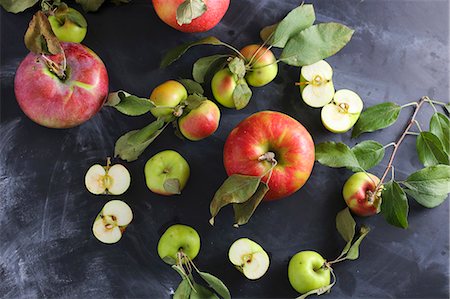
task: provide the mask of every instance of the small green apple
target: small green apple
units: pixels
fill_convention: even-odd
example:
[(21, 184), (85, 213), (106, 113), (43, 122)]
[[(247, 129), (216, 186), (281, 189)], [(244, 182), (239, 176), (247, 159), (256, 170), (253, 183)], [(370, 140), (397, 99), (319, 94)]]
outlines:
[[(237, 85), (237, 82), (235, 77), (227, 67), (215, 73), (211, 81), (211, 87), (215, 100), (225, 107), (230, 108), (235, 108), (235, 104), (233, 98), (233, 94), (235, 89)], [(244, 78), (240, 80), (245, 80)]]
[(196, 230), (189, 226), (180, 224), (176, 224), (169, 227), (164, 233), (161, 237), (158, 243), (157, 251), (160, 258), (167, 262), (166, 258), (169, 258), (178, 261), (180, 257), (179, 256), (179, 252), (182, 251), (191, 261), (195, 258), (199, 252), (200, 248), (200, 238)]
[(369, 216), (374, 215), (380, 212), (381, 196), (382, 188), (377, 189), (380, 179), (376, 176), (372, 174), (363, 172), (359, 172), (352, 175), (345, 183), (343, 189), (343, 196), (347, 205), (353, 213), (359, 216)]
[(209, 136), (214, 133), (217, 129), (219, 125), (220, 117), (220, 111), (217, 105), (213, 102), (209, 100), (204, 100), (200, 105), (200, 106), (190, 111), (185, 115), (181, 117), (178, 121), (179, 129), (183, 136), (192, 141), (197, 141), (205, 138)]
[(129, 188), (131, 180), (130, 174), (128, 170), (121, 164), (117, 164), (110, 166), (110, 161), (108, 157), (108, 161), (106, 166), (101, 166), (100, 164), (96, 164), (90, 167), (87, 172), (85, 176), (85, 185), (89, 192), (97, 195), (100, 194), (106, 194), (119, 195), (124, 193)]
[(173, 113), (175, 107), (183, 101), (187, 99), (188, 94), (186, 88), (180, 83), (174, 80), (169, 80), (156, 87), (152, 92), (150, 96), (150, 100), (157, 106), (155, 108), (151, 108), (150, 111), (155, 117), (165, 116), (169, 115)]
[(48, 19), (51, 26), (52, 30), (56, 36), (60, 41), (67, 42), (81, 43), (85, 37), (87, 32), (87, 24), (86, 20), (81, 13), (74, 9), (70, 8), (65, 5), (61, 5), (54, 13), (55, 14), (49, 16)]
[(256, 87), (260, 87), (265, 85), (271, 82), (276, 76), (278, 72), (278, 66), (273, 52), (266, 47), (256, 44), (252, 44), (247, 46), (240, 50), (241, 54), (245, 57), (247, 63), (251, 63), (250, 68), (247, 72), (245, 78), (249, 85)]
[(264, 250), (259, 244), (247, 238), (242, 238), (235, 241), (231, 246), (228, 253), (231, 263), (241, 272), (249, 279), (254, 280), (258, 279), (264, 275), (267, 271), (269, 267), (270, 261), (268, 254)]
[(158, 194), (167, 195), (179, 194), (186, 184), (190, 174), (190, 169), (186, 160), (178, 153), (172, 150), (167, 150), (160, 152), (149, 159), (145, 165), (144, 171), (147, 185), (150, 190)]
[(288, 276), (291, 286), (298, 292), (302, 294), (326, 286), (330, 284), (330, 269), (325, 265), (326, 261), (319, 253), (312, 251), (301, 251), (293, 256), (289, 262), (288, 271)]
[(303, 101), (309, 106), (316, 108), (322, 107), (331, 102), (334, 94), (334, 86), (332, 80), (333, 71), (330, 65), (326, 61), (322, 60), (315, 63), (301, 68), (300, 83), (300, 89)]
[(322, 122), (325, 127), (330, 131), (334, 133), (344, 133), (354, 126), (358, 119), (360, 115), (363, 108), (363, 102), (359, 96), (359, 95), (352, 91), (347, 89), (343, 89), (336, 91), (332, 102), (326, 105), (322, 108), (321, 115)]
[(107, 202), (96, 218), (93, 224), (92, 230), (95, 237), (100, 241), (107, 244), (117, 243), (121, 238), (123, 233), (128, 225), (131, 223), (133, 216), (131, 208), (124, 202), (119, 200), (112, 200)]

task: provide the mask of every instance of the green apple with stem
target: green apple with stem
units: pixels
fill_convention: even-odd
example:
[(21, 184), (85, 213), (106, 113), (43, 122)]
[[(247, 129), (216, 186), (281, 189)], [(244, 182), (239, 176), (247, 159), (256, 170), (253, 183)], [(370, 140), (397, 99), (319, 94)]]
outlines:
[(179, 194), (186, 184), (190, 174), (190, 169), (186, 160), (177, 152), (173, 150), (167, 150), (160, 152), (149, 159), (145, 165), (144, 172), (147, 186), (152, 192), (163, 195), (168, 195)]
[(334, 133), (344, 133), (354, 126), (358, 119), (363, 109), (363, 102), (359, 96), (359, 95), (352, 91), (347, 89), (342, 89), (335, 92), (333, 99), (333, 101), (322, 108), (321, 117), (323, 125), (330, 131)]
[(107, 244), (117, 243), (121, 238), (123, 233), (128, 225), (131, 223), (133, 216), (132, 210), (125, 202), (118, 200), (112, 200), (107, 202), (96, 218), (93, 224), (92, 230), (95, 237), (100, 241)]
[(253, 44), (245, 47), (240, 50), (240, 52), (245, 58), (248, 69), (246, 73), (245, 78), (248, 84), (255, 87), (260, 87), (265, 85), (271, 82), (276, 76), (278, 72), (278, 67), (276, 59), (272, 51), (266, 47), (257, 44)]
[(324, 60), (321, 60), (311, 65), (303, 66), (301, 69), (300, 82), (295, 84), (300, 86), (301, 95), (303, 100), (308, 106), (316, 108), (322, 107), (331, 102), (335, 91), (332, 79), (333, 73), (332, 67)]
[(229, 259), (233, 265), (249, 279), (254, 280), (258, 279), (264, 275), (267, 271), (270, 264), (270, 260), (268, 255), (261, 246), (257, 243), (247, 238), (242, 238), (235, 241), (231, 246), (228, 253)]
[(311, 291), (317, 289), (330, 285), (330, 269), (325, 259), (318, 253), (314, 251), (301, 251), (294, 255), (291, 259), (288, 266), (288, 276), (291, 286), (298, 292), (303, 294)]
[(130, 186), (131, 178), (129, 171), (122, 165), (120, 164), (111, 165), (110, 158), (107, 158), (107, 165), (103, 166), (99, 164), (95, 164), (90, 167), (87, 172), (85, 176), (85, 185), (89, 192), (97, 195), (102, 194), (106, 194), (119, 195), (125, 193)]
[(161, 259), (172, 264), (181, 259), (181, 257), (187, 256), (192, 261), (198, 254), (200, 250), (200, 238), (196, 230), (189, 226), (180, 224), (176, 224), (169, 227), (163, 234), (160, 239), (158, 243), (157, 250), (159, 255)]
[(68, 42), (81, 43), (85, 37), (87, 32), (87, 24), (86, 20), (81, 13), (74, 9), (69, 7), (65, 4), (61, 4), (57, 9), (48, 16), (48, 20), (54, 33), (59, 40), (64, 42)]
[(150, 109), (150, 112), (156, 117), (166, 116), (172, 114), (176, 106), (187, 99), (188, 94), (186, 88), (182, 84), (177, 81), (173, 80), (169, 80), (161, 84), (154, 89), (150, 95), (150, 99), (156, 107)]

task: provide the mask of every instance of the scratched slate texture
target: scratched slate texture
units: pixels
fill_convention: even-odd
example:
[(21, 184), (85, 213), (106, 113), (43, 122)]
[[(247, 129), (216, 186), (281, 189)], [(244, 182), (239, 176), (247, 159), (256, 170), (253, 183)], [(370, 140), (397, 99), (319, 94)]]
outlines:
[[(196, 143), (179, 140), (170, 129), (164, 132), (136, 162), (126, 164), (132, 175), (132, 186), (126, 194), (119, 197), (131, 205), (135, 218), (120, 242), (111, 246), (101, 244), (91, 234), (91, 223), (108, 198), (89, 194), (83, 186), (84, 173), (91, 164), (102, 162), (105, 157), (113, 154), (114, 141), (125, 132), (142, 127), (151, 120), (150, 116), (126, 117), (112, 109), (104, 108), (92, 119), (79, 127), (66, 130), (54, 130), (41, 127), (29, 121), (16, 105), (13, 90), (13, 79), (16, 68), (27, 52), (23, 44), (23, 35), (34, 9), (15, 16), (0, 10), (1, 43), (0, 185), (0, 298), (92, 298), (169, 298), (181, 278), (158, 258), (155, 247), (160, 236), (170, 224), (181, 223), (193, 226), (202, 236), (202, 249), (196, 261), (199, 267), (222, 278), (236, 298), (292, 298), (296, 296), (287, 279), (287, 265), (291, 256), (301, 250), (316, 250), (328, 259), (336, 258), (344, 244), (335, 229), (334, 217), (345, 205), (340, 194), (343, 183), (351, 172), (316, 165), (306, 187), (282, 201), (261, 205), (249, 224), (238, 229), (232, 227), (231, 212), (228, 208), (217, 218), (215, 228), (208, 225), (210, 198), (226, 176), (222, 163), (222, 148), (227, 135), (237, 123), (253, 112), (268, 109), (283, 111), (302, 122), (317, 142), (328, 140), (343, 141), (352, 145), (368, 137), (385, 144), (396, 140), (412, 110), (408, 108), (402, 111), (398, 124), (388, 129), (353, 140), (347, 134), (333, 135), (321, 126), (320, 111), (306, 107), (300, 100), (298, 90), (293, 84), (300, 74), (297, 68), (281, 65), (278, 77), (267, 87), (256, 89), (248, 107), (240, 111), (222, 109), (221, 127), (212, 137)], [(338, 21), (353, 27), (356, 32), (350, 44), (336, 56), (328, 59), (335, 71), (334, 80), (336, 88), (349, 88), (358, 92), (368, 106), (385, 101), (407, 103), (425, 95), (448, 102), (449, 72), (449, 1), (338, 1), (322, 0), (314, 2), (319, 22)], [(124, 89), (146, 97), (155, 86), (170, 78), (189, 77), (192, 63), (199, 57), (220, 51), (210, 47), (198, 47), (165, 71), (157, 67), (164, 52), (173, 46), (211, 34), (239, 47), (258, 41), (259, 29), (276, 21), (297, 5), (298, 1), (260, 0), (234, 0), (222, 22), (209, 33), (190, 35), (178, 32), (164, 25), (157, 17), (149, 0), (135, 2), (118, 8), (107, 4), (100, 12), (86, 15), (90, 27), (85, 43), (102, 57), (109, 71), (111, 90)], [(362, 245), (360, 259), (336, 265), (337, 284), (326, 298), (449, 298), (449, 201), (434, 210), (426, 209), (410, 201), (409, 230), (403, 230), (387, 225), (382, 216), (356, 220), (370, 226), (372, 231)], [(188, 160), (192, 171), (189, 183), (181, 196), (163, 197), (150, 192), (144, 184), (143, 165), (153, 154), (165, 149), (175, 149)], [(271, 265), (267, 274), (257, 282), (248, 281), (228, 262), (227, 251), (231, 243), (239, 237), (249, 237), (260, 243), (271, 255)], [(397, 179), (402, 179), (420, 167), (414, 147), (414, 137), (407, 138), (395, 163)], [(432, 110), (427, 107), (418, 119), (425, 129)], [(371, 172), (380, 174), (386, 165), (387, 158)]]

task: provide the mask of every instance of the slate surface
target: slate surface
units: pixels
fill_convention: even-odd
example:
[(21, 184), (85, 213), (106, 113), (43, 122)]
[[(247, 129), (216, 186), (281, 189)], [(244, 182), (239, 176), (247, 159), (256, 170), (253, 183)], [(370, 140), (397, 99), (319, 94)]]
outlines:
[[(27, 51), (23, 43), (23, 35), (34, 9), (17, 16), (0, 11), (1, 40), (0, 205), (0, 298), (54, 297), (99, 297), (168, 298), (179, 281), (178, 275), (157, 258), (156, 247), (160, 234), (172, 223), (183, 223), (196, 227), (202, 238), (202, 248), (197, 260), (198, 267), (222, 277), (235, 297), (258, 298), (292, 298), (296, 296), (287, 279), (287, 262), (298, 251), (307, 249), (316, 250), (329, 259), (336, 258), (344, 244), (335, 229), (334, 217), (345, 205), (339, 192), (350, 171), (335, 170), (316, 165), (306, 186), (289, 198), (260, 206), (249, 224), (237, 230), (232, 227), (231, 212), (228, 208), (217, 218), (215, 228), (208, 225), (208, 204), (215, 190), (225, 178), (221, 155), (225, 137), (237, 123), (253, 112), (268, 109), (286, 112), (303, 123), (316, 141), (335, 140), (353, 144), (369, 137), (386, 144), (396, 139), (412, 109), (402, 111), (398, 124), (389, 129), (351, 141), (348, 134), (332, 135), (321, 126), (320, 111), (308, 108), (299, 100), (299, 92), (293, 83), (299, 76), (299, 69), (282, 65), (277, 79), (265, 88), (255, 89), (251, 104), (241, 112), (223, 109), (220, 128), (212, 138), (195, 143), (179, 140), (169, 129), (135, 162), (127, 164), (133, 176), (131, 189), (122, 197), (134, 210), (135, 219), (120, 242), (112, 246), (102, 245), (91, 235), (91, 224), (107, 198), (90, 195), (83, 186), (84, 173), (91, 164), (100, 162), (112, 153), (115, 140), (126, 131), (142, 127), (150, 121), (150, 116), (130, 118), (106, 107), (85, 125), (69, 130), (53, 130), (40, 127), (26, 118), (16, 103), (13, 91), (14, 72)], [(335, 69), (334, 81), (336, 88), (349, 88), (359, 92), (367, 106), (389, 100), (404, 104), (425, 95), (448, 102), (449, 1), (323, 1), (314, 1), (319, 22), (339, 21), (357, 30), (352, 41), (343, 51), (328, 60)], [(211, 34), (239, 47), (258, 41), (259, 29), (276, 21), (297, 5), (298, 1), (260, 0), (234, 0), (223, 21), (210, 33), (194, 35), (180, 33), (164, 25), (157, 17), (149, 0), (136, 0), (122, 7), (104, 6), (99, 13), (87, 14), (89, 29), (85, 43), (102, 57), (109, 71), (111, 90), (124, 89), (143, 96), (149, 95), (153, 88), (167, 79), (190, 76), (191, 65), (199, 56), (219, 51), (214, 48), (197, 48), (168, 69), (160, 70), (157, 65), (166, 50), (180, 43)], [(329, 298), (449, 298), (449, 202), (431, 211), (410, 201), (409, 230), (403, 230), (387, 225), (382, 216), (357, 220), (370, 226), (373, 230), (361, 247), (361, 257), (356, 261), (335, 266), (338, 281)], [(192, 171), (189, 183), (181, 196), (168, 198), (152, 194), (144, 185), (143, 166), (149, 157), (164, 149), (176, 149), (187, 159)], [(272, 261), (269, 272), (257, 282), (246, 281), (227, 260), (227, 249), (234, 240), (244, 236), (257, 240), (270, 254)], [(401, 179), (419, 167), (412, 137), (407, 139), (395, 164), (397, 176)], [(419, 119), (424, 128), (432, 110), (428, 107)], [(371, 171), (380, 175), (386, 164), (386, 160)]]

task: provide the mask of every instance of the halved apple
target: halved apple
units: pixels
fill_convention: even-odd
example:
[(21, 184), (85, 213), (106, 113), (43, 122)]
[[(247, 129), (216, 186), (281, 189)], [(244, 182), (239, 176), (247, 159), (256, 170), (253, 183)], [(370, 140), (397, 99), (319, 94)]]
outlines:
[(128, 225), (131, 223), (133, 216), (131, 208), (124, 202), (119, 200), (112, 200), (105, 204), (105, 205), (99, 214), (96, 218), (93, 224), (92, 230), (95, 237), (100, 241), (107, 244), (117, 243), (121, 238), (123, 233)]
[(85, 176), (85, 184), (88, 191), (96, 195), (101, 194), (106, 194), (119, 195), (124, 193), (129, 188), (131, 180), (130, 173), (124, 166), (120, 164), (110, 165), (110, 160), (108, 157), (106, 166), (102, 166), (98, 164), (96, 164), (90, 167)]
[(300, 84), (300, 89), (303, 101), (309, 106), (316, 108), (322, 107), (331, 102), (333, 98), (335, 90), (332, 80), (333, 71), (331, 66), (325, 60), (321, 60), (313, 64), (301, 68)]
[(247, 238), (242, 238), (235, 241), (231, 246), (229, 250), (229, 258), (232, 264), (250, 280), (255, 280), (261, 277), (265, 274), (269, 267), (270, 261), (269, 257), (262, 247), (257, 243)]
[(325, 105), (322, 109), (321, 114), (321, 118), (324, 126), (330, 131), (334, 133), (343, 133), (347, 131), (354, 126), (360, 115), (363, 108), (363, 102), (359, 96), (359, 95), (352, 91), (347, 89), (341, 89), (336, 92), (333, 99), (332, 103)]

